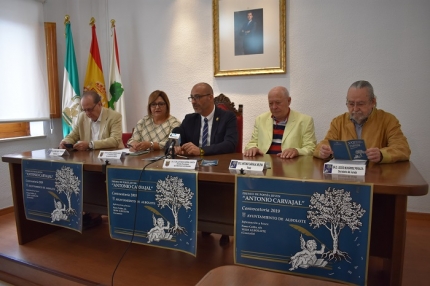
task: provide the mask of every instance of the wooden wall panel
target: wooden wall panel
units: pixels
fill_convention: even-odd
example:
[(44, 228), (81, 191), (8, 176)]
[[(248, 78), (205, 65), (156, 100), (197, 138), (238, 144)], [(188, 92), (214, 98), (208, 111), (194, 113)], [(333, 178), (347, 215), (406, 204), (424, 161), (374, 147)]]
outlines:
[(61, 116), (60, 94), (59, 91), (58, 70), (57, 59), (57, 52), (56, 29), (56, 23), (46, 22), (44, 24), (45, 30), (46, 50), (47, 66), (48, 82), (48, 86), (50, 106), (50, 118), (60, 118)]

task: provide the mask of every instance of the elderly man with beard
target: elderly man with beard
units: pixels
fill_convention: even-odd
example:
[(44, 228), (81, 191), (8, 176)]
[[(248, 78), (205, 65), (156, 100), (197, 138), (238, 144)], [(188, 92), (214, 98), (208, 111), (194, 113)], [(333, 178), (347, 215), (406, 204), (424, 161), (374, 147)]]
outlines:
[(366, 154), (370, 162), (379, 163), (391, 163), (409, 160), (411, 152), (406, 138), (401, 130), (401, 126), (397, 118), (392, 114), (376, 108), (376, 99), (372, 85), (367, 81), (361, 80), (353, 83), (348, 90), (346, 100), (348, 111), (332, 120), (329, 131), (324, 139), (317, 146), (314, 152), (314, 156), (323, 159), (331, 159), (333, 154), (328, 142), (328, 140), (340, 140), (363, 139), (367, 148)]

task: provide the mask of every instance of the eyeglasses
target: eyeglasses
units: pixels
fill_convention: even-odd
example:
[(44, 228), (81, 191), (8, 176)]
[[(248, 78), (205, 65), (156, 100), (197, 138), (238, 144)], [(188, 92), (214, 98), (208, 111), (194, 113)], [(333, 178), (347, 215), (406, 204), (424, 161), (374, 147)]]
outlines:
[(164, 102), (159, 102), (157, 103), (151, 103), (150, 106), (152, 108), (156, 108), (157, 106), (160, 107), (160, 108), (165, 106), (167, 104)]
[(84, 109), (81, 110), (86, 113), (90, 113), (94, 110), (97, 105), (96, 103), (92, 108)]
[(283, 103), (279, 101), (274, 101), (276, 102), (269, 102), (269, 107), (278, 106), (279, 106)]
[(359, 108), (364, 106), (368, 104), (369, 101), (366, 101), (362, 102), (364, 101), (357, 102), (347, 101), (346, 104), (348, 107), (353, 108), (356, 106)]
[(188, 97), (188, 99), (191, 103), (193, 100), (198, 101), (202, 98), (202, 97), (212, 95), (210, 94), (201, 95), (195, 94), (197, 95), (190, 95), (190, 97)]

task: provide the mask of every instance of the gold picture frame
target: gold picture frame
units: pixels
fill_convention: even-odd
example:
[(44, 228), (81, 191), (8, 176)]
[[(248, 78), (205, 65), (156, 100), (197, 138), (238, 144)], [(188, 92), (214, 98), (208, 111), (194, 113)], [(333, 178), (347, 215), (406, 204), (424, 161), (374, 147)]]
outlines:
[(275, 74), (286, 73), (286, 0), (239, 0), (233, 1), (213, 0), (213, 34), (214, 56), (214, 76), (218, 77), (225, 76), (232, 76), (266, 74)]

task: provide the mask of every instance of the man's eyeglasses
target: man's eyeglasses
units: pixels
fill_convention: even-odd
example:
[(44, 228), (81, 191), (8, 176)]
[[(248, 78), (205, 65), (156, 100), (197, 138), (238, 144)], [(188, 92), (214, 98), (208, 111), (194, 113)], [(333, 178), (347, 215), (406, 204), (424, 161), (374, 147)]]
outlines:
[(188, 97), (188, 99), (191, 103), (193, 100), (198, 101), (202, 98), (202, 97), (212, 95), (210, 94), (201, 95), (195, 94), (197, 95), (190, 95), (190, 97)]
[(96, 103), (92, 108), (84, 109), (81, 110), (86, 113), (90, 113), (94, 110), (97, 105)]
[(151, 102), (150, 107), (155, 108), (158, 106), (159, 108), (160, 106), (160, 108), (165, 106), (167, 104), (164, 102), (160, 102), (156, 103), (152, 103)]
[(363, 101), (357, 102), (347, 101), (346, 104), (348, 107), (353, 108), (356, 106), (359, 107), (359, 108), (364, 106), (368, 104), (368, 101)]
[(283, 103), (279, 101), (274, 101), (276, 102), (269, 102), (269, 107), (278, 106), (279, 106)]

